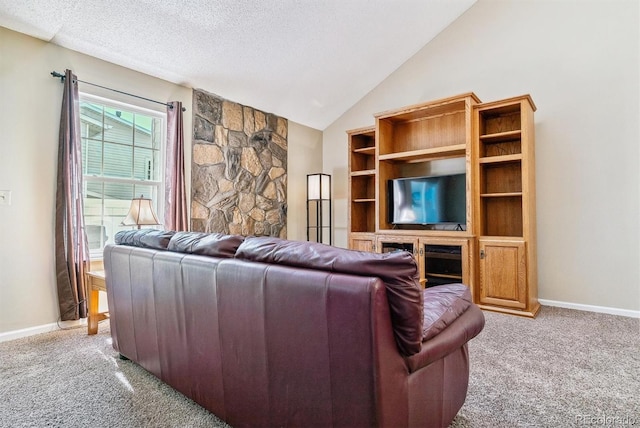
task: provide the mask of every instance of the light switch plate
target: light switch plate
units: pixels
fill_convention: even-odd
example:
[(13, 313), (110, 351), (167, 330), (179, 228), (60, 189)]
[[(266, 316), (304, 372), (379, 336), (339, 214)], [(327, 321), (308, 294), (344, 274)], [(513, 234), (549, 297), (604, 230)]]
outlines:
[(11, 191), (9, 190), (0, 190), (0, 205), (11, 205)]

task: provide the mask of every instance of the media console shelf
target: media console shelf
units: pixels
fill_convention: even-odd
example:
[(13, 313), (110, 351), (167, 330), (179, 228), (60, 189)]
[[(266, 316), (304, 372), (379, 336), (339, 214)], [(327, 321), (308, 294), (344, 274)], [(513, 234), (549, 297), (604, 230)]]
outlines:
[[(375, 114), (375, 126), (347, 131), (349, 144), (349, 206), (348, 219), (349, 247), (358, 250), (382, 252), (402, 250), (413, 253), (419, 266), (421, 283), (426, 286), (450, 282), (461, 282), (470, 286), (474, 299), (482, 308), (533, 317), (538, 312), (535, 228), (534, 128), (533, 113), (536, 107), (528, 95), (483, 104), (473, 92)], [(454, 173), (464, 172), (466, 181), (466, 223), (454, 228), (449, 225), (396, 225), (391, 223), (388, 214), (387, 186), (390, 180), (431, 175), (443, 168), (459, 168)]]

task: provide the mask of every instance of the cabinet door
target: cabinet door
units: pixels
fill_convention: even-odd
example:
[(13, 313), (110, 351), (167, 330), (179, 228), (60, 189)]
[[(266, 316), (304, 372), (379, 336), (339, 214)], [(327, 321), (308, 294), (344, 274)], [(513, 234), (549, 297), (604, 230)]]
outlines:
[(480, 259), (480, 303), (520, 309), (525, 309), (527, 301), (526, 285), (526, 250), (524, 241), (506, 240), (491, 240), (479, 239)]
[(353, 250), (372, 252), (375, 252), (375, 236), (365, 236), (351, 237), (350, 239), (349, 248)]
[(420, 238), (419, 243), (419, 257), (420, 269), (424, 274), (427, 287), (443, 284), (454, 283), (463, 283), (470, 287), (469, 254), (469, 241), (465, 239), (437, 238)]

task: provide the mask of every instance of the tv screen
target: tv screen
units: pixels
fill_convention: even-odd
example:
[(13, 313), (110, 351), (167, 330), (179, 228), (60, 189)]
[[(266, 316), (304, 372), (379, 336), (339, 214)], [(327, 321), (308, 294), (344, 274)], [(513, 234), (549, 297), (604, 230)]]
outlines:
[(393, 224), (409, 224), (424, 225), (448, 223), (454, 223), (462, 225), (466, 225), (466, 183), (465, 174), (460, 174), (394, 179), (388, 181), (389, 222)]

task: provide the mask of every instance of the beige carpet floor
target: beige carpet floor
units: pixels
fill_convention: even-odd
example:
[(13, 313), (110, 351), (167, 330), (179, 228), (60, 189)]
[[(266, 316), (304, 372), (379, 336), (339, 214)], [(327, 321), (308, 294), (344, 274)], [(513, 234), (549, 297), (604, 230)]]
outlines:
[[(583, 426), (640, 426), (640, 320), (564, 309), (544, 307), (536, 320), (486, 312), (486, 329), (470, 343), (471, 376), (467, 400), (451, 427), (560, 427)], [(111, 346), (108, 323), (101, 323), (98, 336), (86, 336), (86, 329), (66, 330), (0, 343), (0, 427), (226, 427), (223, 422), (193, 402), (162, 383), (132, 362), (120, 360)]]
[(470, 384), (466, 402), (453, 423), (452, 427), (563, 427), (588, 426), (640, 426), (640, 319), (549, 307), (543, 307), (536, 320), (486, 312), (486, 328), (469, 345), (471, 368)]

